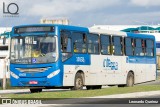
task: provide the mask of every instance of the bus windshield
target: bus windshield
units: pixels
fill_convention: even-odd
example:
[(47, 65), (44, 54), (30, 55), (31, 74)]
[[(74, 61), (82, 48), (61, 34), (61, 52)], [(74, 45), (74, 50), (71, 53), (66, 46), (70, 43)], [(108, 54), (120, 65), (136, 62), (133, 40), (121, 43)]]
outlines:
[(58, 55), (56, 51), (56, 37), (54, 36), (19, 36), (17, 37), (13, 37), (11, 40), (11, 63), (24, 64), (29, 64), (46, 63), (52, 63), (56, 61)]

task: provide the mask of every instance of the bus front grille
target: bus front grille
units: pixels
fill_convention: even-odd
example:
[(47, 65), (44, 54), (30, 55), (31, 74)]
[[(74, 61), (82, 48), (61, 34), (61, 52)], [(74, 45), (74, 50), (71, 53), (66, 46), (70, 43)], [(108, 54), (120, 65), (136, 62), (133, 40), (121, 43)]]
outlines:
[(49, 69), (51, 67), (47, 67), (45, 68), (16, 68), (18, 71), (23, 72), (43, 72)]

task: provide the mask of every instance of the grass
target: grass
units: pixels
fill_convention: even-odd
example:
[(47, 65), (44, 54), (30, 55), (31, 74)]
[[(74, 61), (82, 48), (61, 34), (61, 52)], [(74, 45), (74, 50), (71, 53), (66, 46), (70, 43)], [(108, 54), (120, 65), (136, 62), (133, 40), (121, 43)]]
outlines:
[(22, 94), (15, 94), (1, 95), (2, 97), (17, 98), (76, 98), (87, 97), (100, 96), (107, 95), (118, 94), (129, 93), (138, 92), (149, 91), (153, 91), (160, 90), (160, 85), (149, 85), (145, 86), (141, 86), (127, 87), (122, 88), (114, 87), (102, 89), (96, 90), (87, 90), (71, 91), (64, 91), (48, 92), (34, 93), (30, 94), (32, 93)]

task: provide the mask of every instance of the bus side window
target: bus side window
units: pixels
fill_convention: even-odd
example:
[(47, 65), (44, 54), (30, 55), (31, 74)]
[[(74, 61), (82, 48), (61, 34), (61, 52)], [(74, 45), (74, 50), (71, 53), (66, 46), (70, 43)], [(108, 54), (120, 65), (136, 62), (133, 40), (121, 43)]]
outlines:
[(64, 52), (68, 52), (66, 53), (71, 52), (71, 38), (65, 37), (63, 38), (62, 36), (62, 40), (64, 40), (62, 44), (61, 45), (61, 51)]
[(122, 55), (123, 54), (123, 50), (122, 52), (123, 48), (122, 37), (116, 36), (112, 36), (112, 40), (113, 48), (112, 46), (113, 50), (113, 54), (116, 55)]
[(88, 34), (87, 38), (88, 36), (87, 40), (88, 48), (88, 53), (93, 54), (99, 54), (99, 35), (97, 34)]
[(87, 52), (86, 45), (86, 37), (85, 33), (75, 32), (72, 34), (73, 40), (74, 53), (86, 53)]
[(143, 39), (138, 38), (136, 39), (135, 40), (135, 46), (134, 55), (139, 56), (144, 56), (144, 53), (142, 45)]
[(146, 56), (154, 56), (154, 46), (153, 43), (154, 45), (153, 41), (154, 40), (148, 39), (146, 41)]
[(125, 48), (124, 46), (125, 52), (124, 50), (125, 54), (125, 55), (130, 56), (128, 55), (133, 55), (134, 47), (133, 38), (126, 37), (124, 41)]
[(111, 37), (108, 35), (100, 35), (101, 39), (100, 37), (101, 45), (101, 54), (106, 55), (107, 55), (111, 54), (110, 45), (111, 45), (110, 41)]
[(62, 57), (62, 61), (64, 61), (71, 57), (72, 55), (72, 48), (71, 43), (70, 32), (68, 31), (62, 31), (61, 34), (61, 47)]

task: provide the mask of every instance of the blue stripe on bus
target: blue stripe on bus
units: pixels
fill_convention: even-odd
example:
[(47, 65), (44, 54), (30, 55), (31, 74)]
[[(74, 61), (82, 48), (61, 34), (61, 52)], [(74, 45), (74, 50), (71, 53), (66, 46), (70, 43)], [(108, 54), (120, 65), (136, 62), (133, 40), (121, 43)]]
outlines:
[(156, 48), (160, 48), (160, 43), (156, 43)]
[(154, 57), (140, 57), (134, 56), (130, 56), (126, 58), (126, 63), (134, 63), (137, 64), (135, 63), (140, 64), (156, 64), (156, 58)]
[(140, 38), (147, 39), (151, 39), (155, 40), (155, 36), (154, 36), (150, 34), (139, 34), (135, 33), (137, 34), (133, 33), (127, 33), (128, 38), (129, 37)]
[(90, 59), (90, 55), (88, 54), (74, 54), (73, 56), (64, 62), (64, 64), (69, 65), (90, 65), (91, 63)]

